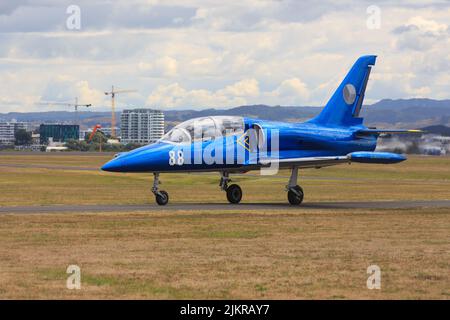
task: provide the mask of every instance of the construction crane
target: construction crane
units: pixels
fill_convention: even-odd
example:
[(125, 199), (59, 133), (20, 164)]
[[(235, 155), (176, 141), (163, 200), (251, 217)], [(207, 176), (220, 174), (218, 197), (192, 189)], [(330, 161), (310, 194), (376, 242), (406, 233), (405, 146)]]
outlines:
[(91, 142), (94, 136), (97, 131), (97, 130), (101, 128), (101, 126), (102, 125), (98, 124), (94, 126), (93, 130), (88, 139), (88, 143)]
[[(95, 125), (92, 132), (89, 137), (87, 142), (90, 143), (95, 135), (95, 133), (102, 127), (100, 126), (102, 125), (98, 124), (96, 125)], [(100, 137), (99, 146), (99, 152), (102, 152), (102, 140)]]
[(91, 104), (79, 104), (78, 101), (78, 97), (75, 98), (75, 103), (61, 102), (41, 102), (37, 104), (42, 105), (50, 105), (50, 106), (54, 105), (58, 105), (65, 106), (74, 107), (75, 115), (75, 124), (79, 125), (78, 111), (78, 107), (90, 107), (93, 105)]
[(116, 121), (115, 116), (115, 95), (121, 93), (125, 93), (136, 92), (136, 90), (115, 90), (114, 87), (113, 85), (111, 91), (107, 92), (105, 92), (105, 95), (111, 95), (111, 107), (112, 111), (111, 124), (111, 138), (115, 139), (115, 125)]

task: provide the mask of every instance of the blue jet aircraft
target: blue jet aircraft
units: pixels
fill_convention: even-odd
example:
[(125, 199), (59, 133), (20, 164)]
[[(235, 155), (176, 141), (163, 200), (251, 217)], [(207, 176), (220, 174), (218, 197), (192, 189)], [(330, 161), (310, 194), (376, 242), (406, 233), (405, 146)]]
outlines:
[(167, 205), (169, 198), (168, 193), (159, 189), (159, 174), (174, 172), (197, 172), (216, 171), (221, 174), (220, 187), (225, 192), (230, 203), (240, 203), (242, 196), (242, 190), (237, 184), (229, 185), (231, 173), (241, 173), (257, 169), (290, 168), (291, 174), (286, 188), (289, 204), (298, 205), (302, 203), (304, 195), (302, 188), (297, 184), (298, 168), (316, 168), (352, 162), (386, 164), (397, 163), (406, 160), (406, 156), (384, 152), (374, 152), (380, 134), (419, 132), (418, 130), (390, 130), (370, 128), (363, 125), (363, 118), (359, 117), (370, 72), (376, 60), (376, 55), (366, 55), (358, 59), (319, 115), (308, 121), (301, 123), (286, 123), (235, 116), (217, 116), (198, 118), (186, 121), (176, 126), (155, 143), (128, 152), (120, 153), (102, 167), (103, 171), (118, 172), (150, 172), (155, 175), (152, 190), (158, 205)]

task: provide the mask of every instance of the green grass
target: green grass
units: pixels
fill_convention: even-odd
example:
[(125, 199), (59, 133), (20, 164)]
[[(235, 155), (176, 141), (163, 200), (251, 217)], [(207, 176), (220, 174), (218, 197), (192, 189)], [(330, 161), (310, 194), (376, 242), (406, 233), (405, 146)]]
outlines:
[[(0, 206), (23, 205), (80, 204), (143, 204), (154, 203), (154, 198), (150, 190), (153, 178), (151, 174), (117, 174), (98, 171), (64, 170), (58, 169), (2, 167), (2, 165), (21, 164), (45, 165), (54, 164), (61, 166), (75, 167), (79, 166), (97, 168), (109, 159), (110, 155), (70, 156), (66, 155), (26, 156), (0, 156)], [(362, 164), (342, 165), (328, 168), (300, 170), (299, 182), (305, 190), (305, 201), (395, 200), (399, 199), (410, 200), (450, 199), (450, 157), (412, 157), (408, 161), (395, 165), (366, 165)], [(197, 202), (226, 202), (225, 195), (218, 188), (219, 174), (161, 174), (161, 188), (169, 192), (172, 203)], [(241, 185), (244, 193), (243, 202), (286, 202), (286, 194), (284, 188), (287, 182), (289, 173), (285, 170), (275, 177), (232, 175), (233, 182)]]

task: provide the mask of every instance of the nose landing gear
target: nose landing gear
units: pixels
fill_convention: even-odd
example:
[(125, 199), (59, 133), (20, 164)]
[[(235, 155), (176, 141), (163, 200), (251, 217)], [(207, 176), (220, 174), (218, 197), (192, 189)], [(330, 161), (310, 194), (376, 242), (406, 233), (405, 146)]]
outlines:
[(155, 200), (158, 205), (165, 205), (167, 204), (169, 200), (169, 196), (167, 192), (163, 190), (159, 190), (159, 184), (161, 183), (159, 180), (159, 173), (154, 173), (154, 180), (152, 190), (152, 192), (155, 196)]
[(155, 199), (158, 205), (165, 205), (167, 204), (169, 200), (169, 196), (167, 192), (163, 190), (162, 190), (155, 194)]

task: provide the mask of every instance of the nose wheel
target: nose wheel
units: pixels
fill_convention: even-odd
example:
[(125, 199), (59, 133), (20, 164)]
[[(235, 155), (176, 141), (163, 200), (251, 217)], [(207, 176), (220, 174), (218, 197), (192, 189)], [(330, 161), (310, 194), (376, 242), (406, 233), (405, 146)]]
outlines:
[(169, 196), (167, 192), (162, 190), (155, 194), (155, 199), (158, 205), (165, 205), (167, 204), (169, 200)]
[(155, 200), (157, 204), (162, 206), (167, 204), (169, 200), (169, 196), (167, 192), (163, 190), (159, 190), (159, 184), (161, 183), (159, 180), (159, 173), (154, 173), (154, 180), (152, 190), (152, 192), (155, 196)]

